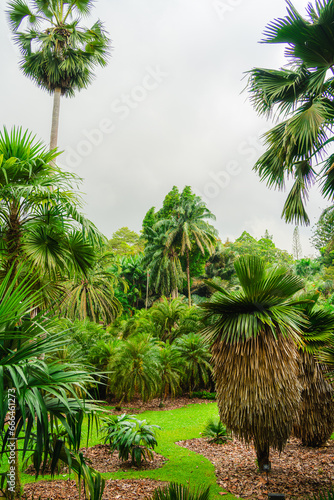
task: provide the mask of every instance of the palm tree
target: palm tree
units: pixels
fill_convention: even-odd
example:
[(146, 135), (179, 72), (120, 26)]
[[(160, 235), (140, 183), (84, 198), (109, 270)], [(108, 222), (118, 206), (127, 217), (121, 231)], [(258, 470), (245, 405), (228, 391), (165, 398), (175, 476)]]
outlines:
[[(0, 246), (2, 265), (5, 273), (11, 269), (14, 275), (20, 262), (31, 268), (41, 283), (45, 284), (45, 280), (55, 282), (72, 272), (85, 273), (92, 265), (94, 261), (93, 244), (102, 244), (102, 236), (91, 222), (78, 211), (81, 201), (73, 189), (73, 183), (78, 183), (78, 178), (74, 175), (62, 171), (52, 163), (57, 156), (56, 152), (48, 152), (43, 144), (39, 142), (28, 132), (13, 128), (10, 133), (5, 129), (0, 134)], [(52, 290), (56, 295), (58, 290)]]
[(210, 379), (210, 375), (212, 368), (210, 362), (211, 356), (208, 343), (206, 341), (199, 333), (190, 333), (186, 335), (183, 335), (179, 338), (175, 342), (180, 354), (184, 367), (184, 372), (183, 379), (186, 384), (188, 384), (189, 392), (189, 397), (192, 392), (201, 382), (206, 386)]
[(299, 351), (299, 364), (300, 368), (299, 377), (303, 388), (301, 405), (299, 411), (299, 417), (293, 428), (294, 435), (302, 440), (304, 446), (318, 447), (323, 446), (330, 437), (334, 430), (334, 399), (333, 401), (334, 390), (332, 386), (325, 378), (327, 369), (324, 364), (317, 362), (317, 356), (321, 356), (321, 352), (329, 346), (333, 336), (334, 326), (334, 316), (332, 312), (323, 309), (316, 305), (318, 295), (310, 298), (312, 302), (304, 304), (303, 309), (304, 314), (307, 316), (309, 323), (307, 327), (303, 329), (303, 337), (305, 344)]
[(71, 319), (78, 319), (82, 321), (88, 319), (97, 323), (102, 320), (105, 325), (112, 323), (122, 312), (122, 307), (120, 302), (115, 296), (114, 290), (118, 282), (115, 274), (104, 269), (104, 261), (109, 257), (105, 255), (96, 259), (92, 268), (83, 273), (76, 273), (76, 277), (68, 282), (66, 288), (65, 296), (60, 305), (60, 314)]
[(304, 286), (302, 280), (288, 272), (283, 268), (266, 268), (263, 260), (254, 256), (243, 256), (235, 261), (235, 270), (241, 286), (240, 291), (229, 292), (212, 283), (212, 287), (217, 290), (210, 301), (201, 305), (205, 312), (204, 319), (211, 322), (202, 330), (211, 345), (219, 410), (222, 422), (240, 438), (247, 442), (254, 441), (259, 468), (263, 470), (263, 465), (269, 463), (269, 448), (283, 449), (291, 433), (293, 424), (297, 421), (302, 388), (298, 378), (299, 367), (297, 345), (301, 344), (300, 336), (302, 328), (307, 323), (292, 296)]
[[(10, 26), (14, 34), (14, 40), (19, 45), (22, 55), (20, 66), (24, 74), (33, 80), (38, 86), (54, 95), (54, 101), (51, 132), (50, 147), (51, 151), (57, 147), (57, 142), (59, 121), (60, 99), (61, 95), (73, 96), (75, 91), (88, 87), (94, 77), (93, 70), (95, 65), (106, 66), (109, 50), (109, 40), (101, 22), (97, 21), (90, 29), (79, 27), (82, 16), (88, 15), (92, 7), (92, 0), (70, 0), (65, 2), (61, 0), (31, 0), (30, 2), (22, 0), (10, 0), (7, 12)], [(18, 31), (24, 20), (28, 23), (25, 31)]]
[(198, 196), (186, 197), (181, 197), (180, 204), (176, 209), (176, 214), (170, 218), (158, 222), (155, 227), (158, 228), (164, 228), (167, 232), (166, 249), (174, 248), (176, 251), (180, 250), (180, 255), (186, 255), (186, 268), (188, 291), (188, 298), (189, 308), (191, 305), (190, 278), (190, 251), (195, 246), (204, 254), (206, 249), (211, 254), (214, 249), (217, 237), (217, 232), (214, 227), (207, 223), (205, 219), (211, 219), (215, 220), (215, 216), (208, 210), (204, 202)]
[(334, 97), (333, 76), (334, 34), (334, 3), (330, 0), (323, 0), (307, 6), (308, 19), (304, 19), (297, 11), (290, 1), (287, 2), (287, 16), (282, 19), (276, 19), (268, 25), (264, 33), (264, 43), (286, 43), (286, 55), (288, 59), (288, 67), (278, 70), (257, 68), (251, 69), (248, 85), (253, 105), (259, 114), (270, 116), (274, 114), (286, 118), (265, 134), (266, 151), (259, 159), (254, 168), (270, 188), (284, 189), (286, 178), (294, 178), (294, 183), (284, 205), (282, 216), (288, 222), (309, 224), (309, 220), (305, 207), (309, 189), (317, 178), (321, 180), (321, 191), (324, 197), (333, 198), (334, 188), (333, 163), (334, 155), (327, 155), (327, 147), (333, 140), (334, 110), (333, 103)]
[(183, 369), (182, 359), (179, 350), (175, 344), (171, 344), (167, 341), (166, 343), (161, 343), (158, 356), (159, 375), (161, 380), (160, 387), (161, 405), (163, 405), (164, 400), (169, 393), (174, 397), (179, 388)]
[(177, 251), (171, 246), (166, 246), (168, 236), (162, 226), (156, 230), (149, 228), (146, 231), (150, 236), (144, 252), (143, 265), (149, 269), (149, 286), (154, 288), (155, 292), (165, 296), (171, 295), (171, 298), (174, 299), (178, 297), (178, 292), (183, 284), (183, 273), (181, 264)]
[(163, 297), (161, 302), (157, 303), (151, 308), (150, 313), (155, 325), (155, 331), (160, 340), (165, 341), (167, 340), (172, 341), (176, 338), (176, 332), (179, 327), (183, 317), (186, 312), (187, 306), (180, 299), (176, 299), (169, 301), (164, 297)]
[(129, 401), (137, 394), (145, 401), (154, 396), (158, 391), (159, 386), (158, 347), (149, 335), (143, 334), (127, 340), (121, 344), (117, 353), (111, 361), (110, 368), (112, 372), (111, 377), (111, 390), (117, 397), (121, 398), (119, 406), (125, 397)]

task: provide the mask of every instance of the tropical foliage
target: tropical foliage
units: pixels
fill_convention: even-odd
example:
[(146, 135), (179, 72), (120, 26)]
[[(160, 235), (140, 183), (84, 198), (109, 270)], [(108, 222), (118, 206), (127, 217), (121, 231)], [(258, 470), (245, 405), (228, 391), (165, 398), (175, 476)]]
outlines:
[(266, 28), (262, 42), (285, 44), (288, 64), (280, 70), (255, 68), (250, 71), (248, 87), (254, 107), (260, 115), (277, 116), (283, 119), (264, 135), (266, 151), (258, 160), (254, 168), (270, 188), (284, 189), (286, 178), (294, 178), (294, 183), (284, 205), (282, 215), (287, 222), (310, 223), (305, 206), (310, 188), (318, 179), (322, 195), (326, 198), (333, 200), (333, 175), (332, 171), (333, 155), (327, 153), (327, 147), (333, 140), (332, 133), (334, 121), (333, 102), (333, 85), (332, 68), (334, 40), (334, 7), (332, 0), (322, 0), (308, 5), (306, 9), (307, 19), (301, 15), (289, 0), (287, 4), (287, 14), (285, 18), (274, 19)]
[(109, 442), (111, 454), (116, 450), (119, 452), (119, 458), (124, 461), (128, 460), (130, 455), (132, 462), (138, 466), (142, 465), (142, 460), (152, 459), (153, 455), (152, 451), (157, 444), (156, 437), (156, 430), (161, 428), (156, 425), (151, 425), (147, 424), (146, 420), (139, 420), (132, 415), (123, 414), (119, 417), (114, 416), (105, 420), (105, 425), (103, 429), (105, 432), (105, 441)]
[(210, 488), (205, 489), (201, 488), (196, 491), (192, 491), (189, 486), (185, 486), (181, 484), (173, 483), (166, 485), (168, 486), (157, 488), (153, 494), (148, 500), (209, 500), (210, 494)]
[[(109, 50), (109, 39), (101, 21), (96, 21), (89, 29), (80, 27), (80, 19), (89, 14), (93, 3), (89, 0), (76, 0), (65, 2), (61, 0), (48, 0), (44, 1), (34, 0), (29, 1), (19, 0), (11, 0), (8, 4), (8, 18), (10, 26), (14, 34), (14, 41), (19, 46), (22, 56), (20, 63), (20, 67), (25, 75), (32, 79), (38, 86), (54, 95), (54, 103), (50, 147), (53, 151), (57, 146), (60, 95), (73, 96), (76, 90), (80, 90), (87, 87), (91, 82), (94, 76), (93, 69), (95, 65), (106, 66)], [(23, 31), (18, 31), (25, 22), (27, 28)]]

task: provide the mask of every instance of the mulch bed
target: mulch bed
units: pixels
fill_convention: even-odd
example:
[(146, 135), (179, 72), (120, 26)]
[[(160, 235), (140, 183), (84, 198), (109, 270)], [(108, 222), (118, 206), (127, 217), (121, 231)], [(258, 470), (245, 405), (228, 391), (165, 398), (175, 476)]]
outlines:
[(132, 464), (130, 460), (123, 462), (118, 458), (118, 452), (116, 451), (111, 455), (108, 445), (97, 445), (90, 448), (84, 448), (81, 450), (87, 460), (86, 463), (101, 473), (113, 472), (121, 470), (125, 471), (132, 470), (148, 470), (160, 468), (168, 460), (154, 452), (153, 453), (153, 460), (148, 460), (142, 464), (140, 468)]
[[(117, 499), (126, 500), (143, 500), (152, 494), (157, 487), (167, 484), (149, 479), (142, 479), (134, 480), (130, 479), (128, 480), (110, 480), (106, 481), (106, 486), (103, 495), (103, 500), (113, 500)], [(28, 499), (31, 500), (33, 496), (36, 500), (40, 495), (41, 499), (58, 500), (79, 500), (79, 494), (74, 480), (69, 480), (65, 481), (43, 481), (35, 483), (26, 484), (24, 487), (24, 492)]]
[(284, 451), (280, 454), (272, 450), (270, 458), (272, 470), (269, 475), (269, 484), (265, 473), (259, 473), (255, 462), (256, 456), (253, 446), (247, 446), (236, 439), (232, 442), (223, 445), (209, 444), (205, 438), (177, 442), (178, 444), (204, 456), (214, 464), (218, 483), (221, 487), (238, 497), (245, 499), (268, 500), (268, 493), (284, 493), (286, 500), (305, 500), (321, 490), (329, 487), (334, 479), (334, 441), (329, 441), (327, 445), (319, 449), (315, 449), (303, 447), (297, 439), (290, 439)]
[[(143, 402), (140, 398), (135, 398), (130, 402), (123, 402), (121, 406), (122, 409), (120, 411), (114, 410), (112, 412), (118, 415), (124, 413), (141, 413), (145, 411), (162, 411), (171, 410), (184, 407), (190, 404), (207, 404), (214, 401), (210, 401), (197, 398), (190, 398), (187, 396), (182, 396), (174, 399), (168, 398), (164, 401), (164, 407), (159, 407), (161, 400), (160, 398), (154, 398), (147, 402)], [(119, 402), (115, 400), (111, 400), (106, 404), (109, 406), (116, 406)]]
[[(97, 445), (89, 448), (82, 448), (81, 451), (86, 459), (86, 463), (98, 471), (102, 473), (114, 472), (122, 470), (122, 471), (135, 470), (150, 470), (159, 468), (163, 466), (167, 459), (153, 451), (153, 460), (143, 461), (142, 466), (138, 467), (132, 464), (130, 460), (123, 462), (118, 458), (118, 452), (114, 450), (113, 454), (110, 453), (108, 445)], [(30, 465), (24, 472), (28, 474), (35, 475), (35, 470), (33, 465)], [(67, 466), (62, 466), (58, 473), (65, 474), (69, 473)], [(44, 474), (51, 474), (50, 465), (45, 469)]]

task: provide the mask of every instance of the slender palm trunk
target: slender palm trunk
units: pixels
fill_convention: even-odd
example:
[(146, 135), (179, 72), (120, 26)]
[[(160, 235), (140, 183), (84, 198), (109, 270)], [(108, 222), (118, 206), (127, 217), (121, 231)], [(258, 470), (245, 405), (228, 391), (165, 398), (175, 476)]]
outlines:
[(188, 302), (190, 308), (191, 306), (191, 301), (190, 282), (190, 263), (189, 254), (189, 250), (187, 247), (186, 254), (186, 269), (187, 275), (188, 293)]
[(269, 443), (264, 443), (260, 444), (255, 437), (254, 442), (254, 446), (256, 451), (258, 466), (260, 471), (264, 471), (264, 465), (270, 465), (269, 456), (270, 449), (269, 448)]
[(15, 200), (13, 200), (10, 207), (9, 222), (8, 228), (5, 236), (5, 240), (7, 247), (7, 257), (5, 265), (6, 271), (12, 270), (12, 276), (14, 276), (17, 270), (18, 264), (18, 258), (20, 253), (21, 245), (21, 227), (19, 209), (18, 202)]
[(54, 91), (53, 111), (52, 116), (51, 136), (50, 139), (50, 150), (52, 150), (56, 148), (58, 144), (58, 135), (59, 123), (60, 105), (61, 89), (57, 87)]
[(146, 292), (145, 307), (146, 311), (148, 308), (148, 301), (149, 285), (149, 271), (147, 271), (147, 275), (146, 288)]

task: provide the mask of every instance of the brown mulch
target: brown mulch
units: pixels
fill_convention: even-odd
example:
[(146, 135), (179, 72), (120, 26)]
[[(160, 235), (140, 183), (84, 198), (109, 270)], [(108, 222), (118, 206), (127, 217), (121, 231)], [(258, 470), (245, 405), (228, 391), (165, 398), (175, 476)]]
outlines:
[(245, 445), (238, 440), (221, 445), (209, 444), (204, 438), (177, 442), (178, 444), (204, 456), (212, 462), (215, 467), (217, 482), (221, 487), (238, 497), (245, 499), (267, 500), (269, 493), (284, 493), (286, 500), (304, 500), (321, 490), (329, 487), (334, 480), (334, 441), (329, 441), (326, 446), (316, 449), (303, 447), (297, 439), (290, 439), (282, 454), (271, 450), (271, 470), (268, 483), (266, 474), (258, 472), (254, 447)]
[[(157, 487), (165, 485), (166, 483), (155, 481), (148, 479), (138, 479), (136, 480), (130, 479), (128, 480), (110, 480), (106, 481), (106, 486), (103, 495), (103, 500), (113, 500), (117, 499), (126, 500), (143, 500), (148, 496), (150, 496)], [(79, 494), (74, 480), (67, 480), (65, 481), (43, 481), (35, 483), (26, 484), (24, 487), (24, 492), (29, 500), (34, 496), (35, 500), (39, 495), (41, 499), (58, 500), (79, 500)]]
[(138, 467), (132, 464), (130, 460), (123, 462), (118, 458), (118, 453), (116, 450), (111, 456), (108, 445), (97, 445), (90, 448), (83, 448), (82, 451), (89, 465), (101, 473), (113, 472), (121, 470), (125, 471), (130, 470), (148, 470), (160, 468), (168, 460), (154, 452), (153, 453), (153, 460), (148, 460), (142, 463), (142, 467)]
[[(130, 460), (123, 462), (118, 458), (118, 452), (116, 451), (112, 454), (110, 453), (108, 445), (98, 445), (88, 448), (82, 448), (81, 451), (86, 459), (86, 463), (101, 473), (113, 472), (121, 470), (125, 471), (130, 470), (150, 470), (160, 468), (168, 460), (157, 453), (153, 452), (153, 460), (143, 461), (142, 466), (138, 467), (132, 464)], [(35, 475), (35, 470), (32, 463), (24, 472), (28, 474)], [(67, 474), (69, 471), (67, 466), (62, 466), (59, 471), (60, 474)], [(44, 471), (44, 474), (52, 474), (49, 464)]]
[[(182, 396), (174, 399), (168, 398), (164, 402), (164, 407), (159, 407), (161, 400), (160, 398), (154, 398), (149, 401), (144, 402), (139, 398), (135, 398), (129, 402), (124, 402), (120, 405), (122, 409), (119, 411), (115, 410), (111, 411), (115, 414), (130, 413), (141, 413), (145, 411), (161, 411), (172, 410), (186, 406), (190, 404), (206, 404), (214, 401), (210, 401), (197, 398), (190, 398), (187, 396)], [(116, 406), (119, 402), (115, 400), (111, 400), (106, 404), (109, 406)]]

